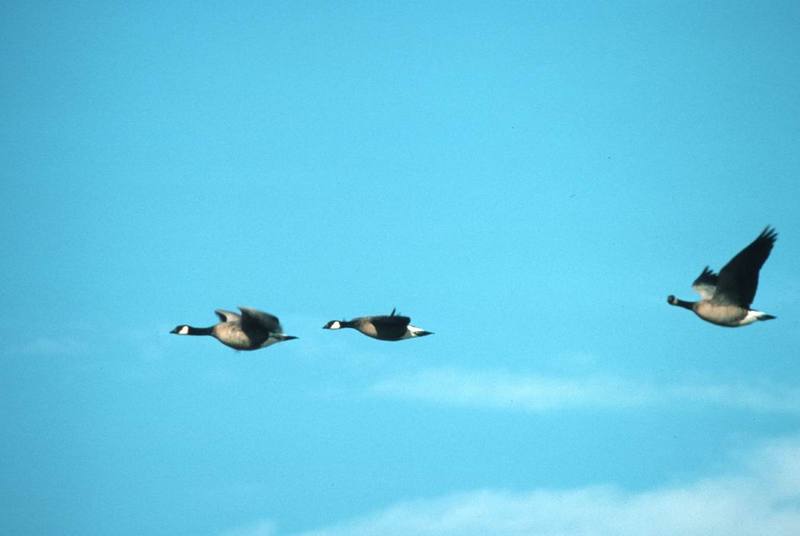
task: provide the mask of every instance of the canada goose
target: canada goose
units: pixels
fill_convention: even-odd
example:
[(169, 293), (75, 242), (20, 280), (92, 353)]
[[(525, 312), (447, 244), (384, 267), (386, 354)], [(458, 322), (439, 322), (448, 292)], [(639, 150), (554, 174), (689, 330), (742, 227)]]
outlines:
[(170, 333), (180, 335), (209, 335), (214, 337), (222, 343), (237, 350), (254, 350), (266, 347), (275, 343), (298, 338), (294, 336), (284, 335), (278, 318), (270, 314), (254, 309), (240, 306), (241, 315), (233, 312), (219, 309), (214, 311), (221, 320), (215, 326), (204, 328), (197, 328), (182, 324), (173, 329)]
[(777, 237), (777, 231), (767, 226), (755, 240), (734, 257), (716, 274), (707, 266), (691, 286), (700, 296), (702, 300), (695, 302), (683, 301), (670, 294), (666, 300), (670, 304), (691, 310), (702, 319), (721, 326), (732, 327), (744, 326), (754, 322), (774, 319), (774, 316), (750, 308), (756, 292), (758, 283), (759, 271), (769, 256)]
[(410, 318), (405, 316), (395, 315), (396, 309), (393, 309), (390, 315), (357, 317), (349, 321), (345, 320), (336, 320), (326, 323), (323, 329), (330, 329), (334, 330), (344, 328), (353, 328), (370, 337), (381, 340), (392, 341), (425, 336), (433, 333), (411, 325), (410, 324)]

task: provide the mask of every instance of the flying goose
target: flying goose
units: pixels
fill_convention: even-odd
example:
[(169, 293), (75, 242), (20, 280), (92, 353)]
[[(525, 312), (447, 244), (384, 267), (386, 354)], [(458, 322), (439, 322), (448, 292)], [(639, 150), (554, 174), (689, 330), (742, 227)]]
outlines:
[(233, 312), (219, 309), (214, 312), (220, 318), (220, 322), (211, 327), (203, 328), (198, 328), (183, 324), (176, 327), (170, 333), (180, 335), (210, 335), (226, 345), (237, 350), (254, 350), (266, 347), (272, 344), (298, 338), (294, 336), (284, 335), (278, 318), (272, 315), (252, 308), (240, 306), (241, 315)]
[(353, 328), (370, 337), (381, 340), (392, 341), (425, 336), (433, 333), (411, 325), (410, 324), (410, 317), (395, 315), (396, 309), (393, 309), (390, 315), (357, 317), (349, 321), (345, 320), (334, 320), (327, 323), (322, 328), (334, 330), (344, 328)]
[(777, 237), (777, 232), (768, 225), (755, 240), (734, 257), (716, 275), (707, 265), (691, 286), (701, 297), (701, 301), (693, 302), (681, 300), (672, 295), (666, 299), (669, 304), (691, 310), (702, 319), (721, 326), (732, 327), (744, 326), (754, 322), (774, 319), (774, 316), (750, 308), (756, 292), (758, 283), (759, 271), (769, 256)]

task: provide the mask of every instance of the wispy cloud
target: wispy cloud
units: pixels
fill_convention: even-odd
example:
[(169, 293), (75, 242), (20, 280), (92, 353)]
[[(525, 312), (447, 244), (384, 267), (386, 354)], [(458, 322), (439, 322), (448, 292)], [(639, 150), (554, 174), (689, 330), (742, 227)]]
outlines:
[(537, 536), (722, 536), (793, 536), (800, 533), (800, 440), (792, 439), (768, 445), (741, 458), (735, 473), (696, 481), (683, 486), (665, 487), (634, 493), (611, 487), (591, 487), (566, 490), (534, 490), (526, 492), (514, 492), (499, 490), (482, 490), (456, 494), (432, 499), (403, 502), (364, 517), (326, 528), (305, 532), (301, 536), (402, 536), (410, 535), (467, 536), (491, 534)]
[(34, 356), (79, 356), (103, 354), (113, 349), (122, 350), (128, 354), (139, 357), (146, 361), (154, 361), (164, 358), (166, 351), (167, 331), (158, 327), (144, 328), (137, 326), (128, 326), (122, 329), (106, 330), (96, 330), (83, 326), (62, 326), (60, 331), (51, 326), (49, 335), (39, 336), (23, 335), (18, 338), (22, 341), (11, 347), (13, 353)]
[(13, 348), (14, 352), (25, 355), (46, 356), (73, 356), (87, 353), (90, 346), (83, 341), (76, 337), (70, 336), (40, 336), (18, 345)]
[(246, 525), (229, 530), (226, 531), (220, 534), (220, 536), (274, 536), (277, 534), (274, 523), (268, 520), (264, 520), (252, 524)]
[(563, 377), (536, 375), (521, 375), (498, 371), (470, 371), (455, 369), (432, 369), (421, 372), (384, 379), (372, 384), (368, 390), (371, 395), (412, 400), (457, 407), (488, 408), (540, 412), (558, 409), (582, 409), (625, 408), (692, 403), (767, 412), (800, 413), (800, 390), (791, 387), (762, 384), (749, 385), (739, 384), (706, 384), (691, 382), (683, 384), (663, 385), (648, 381), (606, 376)]

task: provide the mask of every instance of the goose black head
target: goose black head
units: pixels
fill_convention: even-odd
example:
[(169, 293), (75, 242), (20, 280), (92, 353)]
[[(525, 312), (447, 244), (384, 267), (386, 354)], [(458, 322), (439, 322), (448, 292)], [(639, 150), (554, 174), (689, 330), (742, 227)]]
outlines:
[(172, 334), (185, 335), (189, 334), (191, 328), (187, 325), (179, 325), (174, 328), (174, 329), (169, 332)]
[(671, 304), (672, 305), (676, 305), (678, 301), (676, 297), (673, 295), (669, 295), (667, 298), (667, 303)]
[(344, 321), (333, 320), (328, 322), (323, 326), (323, 329), (332, 329), (330, 330), (340, 329), (343, 327)]

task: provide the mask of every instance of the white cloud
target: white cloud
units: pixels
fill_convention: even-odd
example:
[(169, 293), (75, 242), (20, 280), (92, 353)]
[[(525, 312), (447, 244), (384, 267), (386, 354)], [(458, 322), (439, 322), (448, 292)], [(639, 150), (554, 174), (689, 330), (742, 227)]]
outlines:
[(800, 389), (770, 385), (706, 384), (660, 385), (650, 382), (605, 376), (563, 377), (551, 377), (539, 375), (522, 375), (496, 371), (467, 371), (455, 369), (433, 369), (408, 375), (385, 379), (373, 384), (368, 390), (371, 395), (422, 401), (450, 406), (517, 410), (539, 412), (557, 409), (582, 408), (596, 409), (609, 408), (626, 408), (693, 403), (768, 412), (800, 413)]
[(741, 464), (736, 474), (704, 479), (684, 486), (665, 487), (637, 493), (627, 492), (611, 487), (592, 487), (567, 490), (536, 490), (525, 492), (482, 490), (425, 500), (403, 502), (370, 515), (334, 526), (306, 532), (300, 536), (450, 536), (467, 536), (493, 534), (508, 536), (697, 536), (794, 536), (800, 533), (800, 440), (793, 439), (769, 445), (740, 460)]

